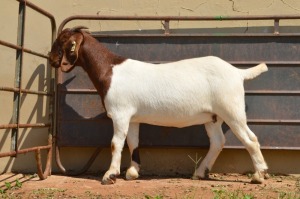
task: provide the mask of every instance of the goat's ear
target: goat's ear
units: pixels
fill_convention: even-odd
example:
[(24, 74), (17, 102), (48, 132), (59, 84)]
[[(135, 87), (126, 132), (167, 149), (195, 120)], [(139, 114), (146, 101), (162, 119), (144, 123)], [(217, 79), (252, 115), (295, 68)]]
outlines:
[(80, 46), (83, 41), (83, 35), (81, 34), (76, 34), (72, 36), (71, 36), (64, 50), (64, 53), (61, 64), (61, 68), (63, 72), (67, 72), (71, 70), (75, 65), (75, 64), (78, 59)]

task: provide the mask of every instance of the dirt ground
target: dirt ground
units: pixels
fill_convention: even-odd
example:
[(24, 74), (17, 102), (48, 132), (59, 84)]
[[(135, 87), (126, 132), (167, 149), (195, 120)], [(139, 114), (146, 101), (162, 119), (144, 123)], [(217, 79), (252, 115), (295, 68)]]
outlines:
[(0, 174), (0, 198), (113, 198), (143, 198), (147, 199), (178, 198), (242, 198), (246, 199), (255, 198), (293, 198), (300, 199), (300, 176), (293, 175), (287, 176), (273, 175), (263, 184), (250, 184), (250, 175), (230, 174), (210, 174), (210, 180), (192, 180), (185, 176), (175, 177), (141, 176), (138, 180), (132, 181), (125, 181), (122, 175), (118, 178), (116, 183), (112, 185), (101, 185), (100, 176), (94, 175), (84, 175), (75, 177), (56, 175), (51, 175), (45, 180), (41, 180), (35, 175), (11, 174)]

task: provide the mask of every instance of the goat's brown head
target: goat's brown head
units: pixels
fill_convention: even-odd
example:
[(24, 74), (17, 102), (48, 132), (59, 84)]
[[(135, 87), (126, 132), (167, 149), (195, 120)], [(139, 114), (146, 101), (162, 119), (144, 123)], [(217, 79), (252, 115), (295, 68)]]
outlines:
[(57, 68), (61, 67), (62, 72), (69, 72), (73, 69), (75, 65), (78, 60), (79, 52), (80, 47), (83, 42), (84, 38), (84, 33), (81, 29), (86, 29), (88, 28), (82, 26), (78, 26), (71, 29), (68, 28), (63, 30), (58, 36), (52, 46), (51, 51), (49, 54), (49, 61), (51, 65), (52, 66), (56, 68)]

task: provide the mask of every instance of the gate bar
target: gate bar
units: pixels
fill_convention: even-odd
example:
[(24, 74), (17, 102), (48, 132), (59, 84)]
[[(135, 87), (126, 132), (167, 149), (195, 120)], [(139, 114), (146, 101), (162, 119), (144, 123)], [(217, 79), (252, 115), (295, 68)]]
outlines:
[(51, 123), (37, 123), (35, 124), (8, 124), (0, 125), (0, 129), (10, 129), (17, 128), (18, 125), (19, 127), (20, 128), (39, 128), (50, 127), (51, 125)]
[(0, 158), (9, 156), (13, 156), (17, 154), (17, 153), (20, 154), (24, 154), (26, 153), (35, 151), (39, 149), (39, 150), (44, 149), (50, 150), (49, 149), (53, 146), (51, 145), (47, 145), (45, 146), (41, 146), (24, 149), (21, 149), (16, 152), (17, 151), (13, 151), (4, 153), (0, 153)]
[(34, 91), (26, 89), (13, 88), (9, 87), (0, 87), (0, 91), (18, 92), (29, 94), (44, 95), (49, 96), (53, 96), (53, 93), (48, 92), (44, 91)]
[(131, 20), (154, 21), (164, 21), (163, 25), (166, 26), (165, 31), (165, 35), (169, 36), (171, 33), (169, 29), (169, 22), (172, 21), (178, 21), (176, 20), (185, 21), (221, 21), (244, 20), (273, 20), (274, 22), (274, 34), (277, 35), (279, 34), (279, 22), (282, 18), (282, 20), (295, 19), (300, 19), (300, 15), (270, 15), (268, 16), (264, 15), (242, 16), (186, 16), (124, 16), (94, 15), (75, 15), (67, 18), (61, 23), (58, 29), (58, 33), (60, 33), (65, 25), (69, 22), (73, 20)]
[(34, 51), (28, 49), (18, 45), (12, 44), (11, 43), (0, 40), (0, 44), (4, 46), (12, 48), (18, 50), (22, 50), (27, 53), (38, 56), (44, 58), (46, 58), (47, 60), (48, 56)]

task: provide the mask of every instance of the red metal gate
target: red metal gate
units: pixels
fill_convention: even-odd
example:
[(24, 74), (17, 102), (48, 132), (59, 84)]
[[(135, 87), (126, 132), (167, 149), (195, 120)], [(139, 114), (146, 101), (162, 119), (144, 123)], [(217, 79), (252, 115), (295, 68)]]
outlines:
[[(50, 79), (46, 80), (50, 82), (50, 88), (48, 92), (44, 91), (40, 91), (24, 89), (21, 84), (22, 80), (23, 54), (26, 53), (46, 59), (48, 59), (48, 55), (43, 54), (29, 49), (24, 47), (25, 29), (26, 15), (26, 11), (27, 7), (28, 7), (47, 18), (50, 19), (50, 23), (52, 32), (52, 37), (48, 40), (54, 41), (56, 37), (56, 24), (54, 16), (49, 13), (26, 0), (16, 0), (19, 2), (18, 25), (17, 41), (17, 45), (4, 41), (0, 40), (0, 45), (2, 45), (16, 50), (15, 80), (14, 88), (2, 86), (0, 87), (0, 91), (12, 92), (14, 93), (13, 106), (13, 110), (12, 123), (8, 124), (1, 124), (0, 129), (6, 129), (11, 130), (11, 151), (9, 152), (0, 153), (0, 158), (9, 156), (14, 157), (18, 157), (16, 155), (31, 152), (35, 152), (36, 156), (38, 175), (40, 179), (44, 179), (51, 174), (52, 158), (52, 138), (53, 132), (55, 128), (55, 96), (54, 91), (55, 85), (55, 71), (48, 66), (50, 73)], [(38, 95), (45, 96), (49, 98), (49, 123), (22, 124), (20, 122), (20, 118), (21, 94), (24, 93), (31, 95)], [(19, 149), (18, 137), (20, 128), (48, 128), (48, 144), (45, 146), (37, 146), (23, 149)], [(41, 155), (40, 150), (47, 150), (47, 160), (45, 170), (44, 172), (42, 168)]]

